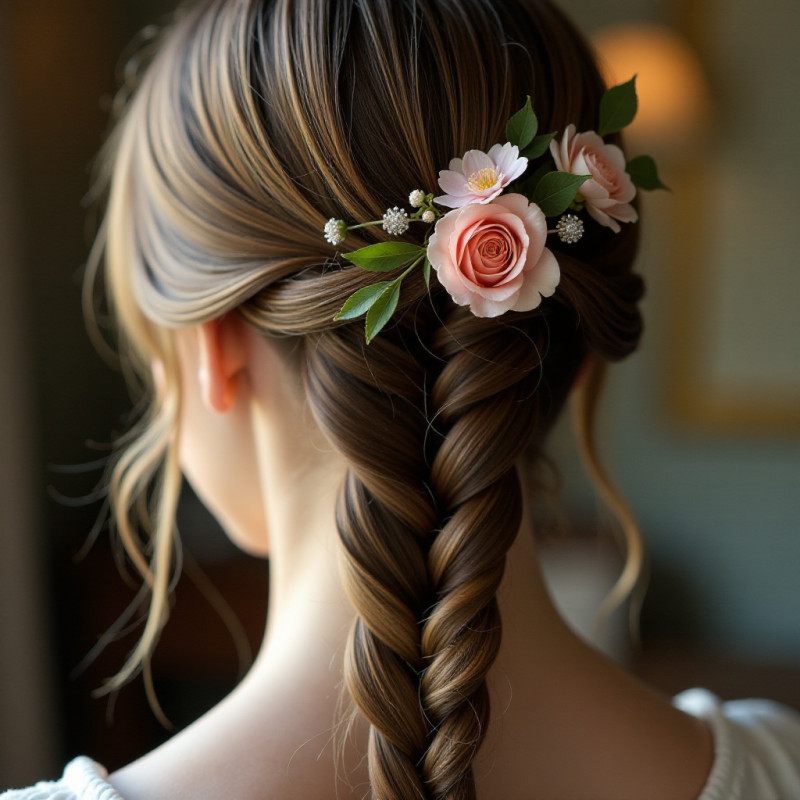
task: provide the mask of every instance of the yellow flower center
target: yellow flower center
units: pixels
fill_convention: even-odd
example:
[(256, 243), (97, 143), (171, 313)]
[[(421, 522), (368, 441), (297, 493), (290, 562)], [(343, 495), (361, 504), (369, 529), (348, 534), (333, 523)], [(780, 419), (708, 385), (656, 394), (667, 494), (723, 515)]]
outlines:
[(467, 184), (468, 188), (474, 192), (482, 191), (492, 187), (498, 182), (498, 176), (495, 168), (484, 168), (473, 173), (468, 177)]

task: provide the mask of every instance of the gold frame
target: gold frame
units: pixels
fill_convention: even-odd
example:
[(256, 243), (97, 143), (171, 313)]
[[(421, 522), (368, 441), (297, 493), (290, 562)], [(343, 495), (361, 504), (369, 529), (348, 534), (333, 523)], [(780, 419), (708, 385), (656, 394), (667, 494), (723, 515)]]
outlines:
[[(697, 344), (705, 334), (703, 320), (712, 297), (711, 274), (701, 266), (711, 260), (705, 257), (714, 246), (709, 236), (710, 209), (714, 208), (711, 188), (702, 179), (704, 158), (701, 151), (694, 163), (687, 164), (676, 174), (671, 172), (669, 182), (678, 201), (674, 203), (673, 230), (679, 231), (672, 252), (676, 264), (693, 265), (692, 269), (677, 269), (672, 273), (667, 312), (670, 346), (666, 352), (666, 400), (670, 415), (685, 425), (713, 432), (728, 433), (732, 431), (762, 434), (800, 434), (800, 389), (779, 393), (765, 392), (758, 398), (737, 396), (735, 391), (723, 389), (709, 378), (702, 350)], [(678, 27), (700, 54), (708, 52), (707, 43), (718, 13), (725, 13), (722, 5), (714, 0), (676, 0)]]

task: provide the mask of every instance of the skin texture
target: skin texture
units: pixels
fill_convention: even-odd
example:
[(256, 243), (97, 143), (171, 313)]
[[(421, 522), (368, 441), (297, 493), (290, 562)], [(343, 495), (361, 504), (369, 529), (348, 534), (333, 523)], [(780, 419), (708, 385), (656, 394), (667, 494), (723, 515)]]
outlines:
[[(235, 799), (330, 800), (334, 784), (339, 798), (362, 798), (365, 793), (365, 729), (357, 724), (337, 772), (332, 744), (346, 635), (354, 616), (338, 575), (334, 504), (345, 466), (310, 419), (294, 374), (274, 348), (234, 315), (178, 333), (178, 350), (186, 395), (181, 418), (183, 469), (234, 539), (253, 552), (270, 553), (271, 575), (267, 632), (261, 652), (247, 677), (226, 700), (163, 746), (112, 775), (110, 781), (127, 800)], [(689, 800), (699, 795), (711, 765), (712, 747), (707, 729), (619, 670), (572, 634), (556, 612), (544, 588), (530, 531), (525, 524), (509, 553), (508, 566), (497, 596), (505, 625), (502, 646), (488, 679), (493, 711), (491, 727), (475, 763), (478, 797), (488, 800), (594, 800), (610, 799)], [(220, 466), (229, 479), (220, 483)]]

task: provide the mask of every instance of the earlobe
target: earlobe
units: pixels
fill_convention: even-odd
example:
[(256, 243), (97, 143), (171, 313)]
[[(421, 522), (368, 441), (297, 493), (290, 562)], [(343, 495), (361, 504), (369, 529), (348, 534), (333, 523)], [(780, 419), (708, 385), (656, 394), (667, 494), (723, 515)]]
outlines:
[(210, 410), (220, 413), (225, 413), (231, 409), (236, 400), (240, 374), (246, 364), (245, 344), (241, 329), (241, 321), (233, 315), (227, 315), (218, 319), (203, 323), (198, 328), (199, 365), (198, 375), (203, 401)]

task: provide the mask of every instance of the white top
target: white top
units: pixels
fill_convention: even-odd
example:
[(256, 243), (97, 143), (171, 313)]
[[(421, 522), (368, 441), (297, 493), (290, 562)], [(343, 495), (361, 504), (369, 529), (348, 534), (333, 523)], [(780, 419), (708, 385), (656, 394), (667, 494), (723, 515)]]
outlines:
[(76, 758), (67, 765), (60, 780), (51, 782), (41, 782), (31, 787), (17, 790), (10, 790), (0, 795), (0, 800), (124, 800), (106, 780), (108, 773), (103, 767), (84, 756)]
[(699, 800), (800, 800), (800, 713), (772, 701), (752, 699), (721, 703), (714, 695), (704, 689), (691, 689), (675, 697), (672, 703), (678, 708), (704, 720), (709, 724), (714, 737), (715, 757), (710, 774)]
[[(707, 783), (698, 800), (790, 800), (800, 798), (800, 714), (782, 705), (766, 700), (741, 700), (722, 703), (717, 697), (704, 689), (692, 689), (674, 697), (673, 704), (678, 708), (707, 722), (713, 733), (715, 745), (715, 758)], [(53, 782), (42, 782), (28, 788), (8, 791), (0, 795), (0, 800), (124, 800), (106, 780), (108, 771), (85, 756), (80, 756), (68, 764), (61, 779)]]

